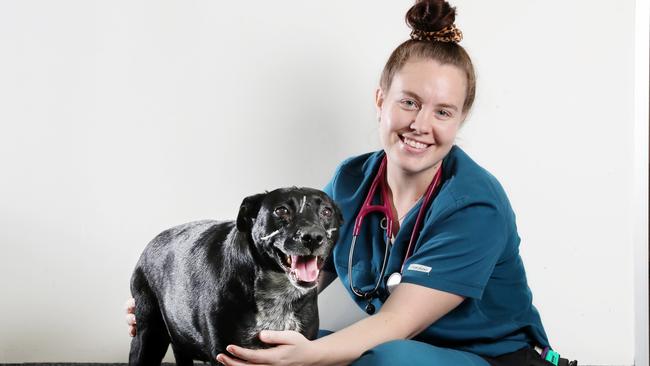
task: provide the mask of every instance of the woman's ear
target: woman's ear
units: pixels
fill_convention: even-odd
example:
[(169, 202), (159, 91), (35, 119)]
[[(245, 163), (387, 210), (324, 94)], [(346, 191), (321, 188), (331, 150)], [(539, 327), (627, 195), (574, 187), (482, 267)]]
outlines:
[(379, 86), (376, 90), (375, 97), (375, 103), (376, 107), (377, 119), (379, 120), (381, 115), (381, 111), (383, 106), (384, 99), (384, 95), (383, 91)]

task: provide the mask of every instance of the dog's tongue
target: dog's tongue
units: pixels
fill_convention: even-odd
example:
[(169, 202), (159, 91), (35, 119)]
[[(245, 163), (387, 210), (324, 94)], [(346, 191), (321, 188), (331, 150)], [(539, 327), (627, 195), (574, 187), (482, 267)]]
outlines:
[(291, 267), (297, 276), (298, 280), (305, 282), (313, 282), (317, 279), (319, 272), (317, 265), (317, 256), (301, 256), (291, 255)]

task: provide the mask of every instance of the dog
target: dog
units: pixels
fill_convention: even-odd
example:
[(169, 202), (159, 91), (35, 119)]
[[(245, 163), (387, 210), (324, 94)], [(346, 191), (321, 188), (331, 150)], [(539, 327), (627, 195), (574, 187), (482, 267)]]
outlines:
[(337, 240), (343, 219), (339, 207), (323, 192), (315, 189), (291, 187), (279, 189), (247, 197), (242, 201), (236, 221), (197, 221), (174, 227), (159, 234), (147, 245), (137, 263), (131, 279), (131, 292), (136, 304), (137, 334), (132, 340), (129, 358), (129, 365), (160, 365), (170, 343), (178, 365), (192, 365), (194, 360), (206, 361), (216, 365), (216, 354), (227, 353), (225, 347), (231, 343), (250, 348), (266, 348), (257, 335), (264, 329), (298, 331), (310, 340), (316, 337), (319, 325), (317, 305), (317, 283), (319, 272)]

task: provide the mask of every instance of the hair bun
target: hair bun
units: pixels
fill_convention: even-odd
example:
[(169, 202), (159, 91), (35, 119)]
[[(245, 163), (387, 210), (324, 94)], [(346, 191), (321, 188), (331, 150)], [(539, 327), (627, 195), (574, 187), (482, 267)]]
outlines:
[(406, 22), (413, 31), (436, 32), (444, 29), (444, 28), (452, 26), (455, 20), (456, 11), (446, 0), (419, 0), (410, 8), (406, 14)]

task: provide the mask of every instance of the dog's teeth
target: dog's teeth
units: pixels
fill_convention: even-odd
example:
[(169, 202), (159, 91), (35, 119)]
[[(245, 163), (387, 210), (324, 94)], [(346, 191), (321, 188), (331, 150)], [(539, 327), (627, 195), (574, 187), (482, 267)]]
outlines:
[(287, 263), (290, 267), (292, 262), (291, 256), (287, 256)]

